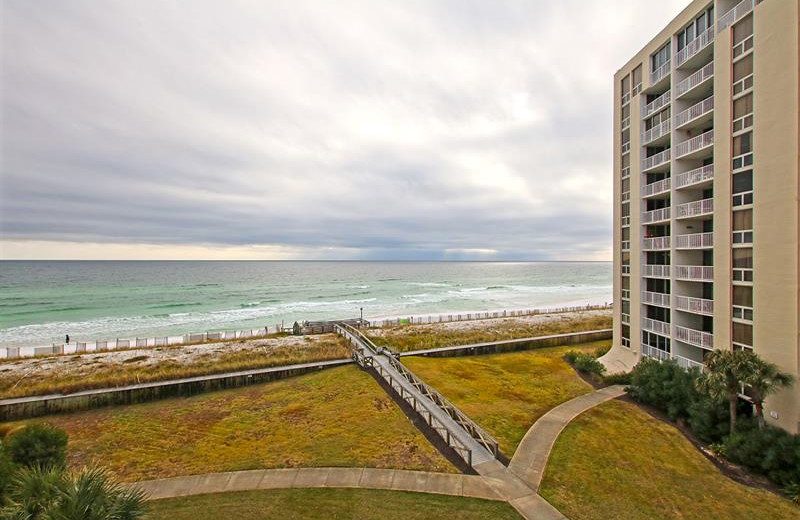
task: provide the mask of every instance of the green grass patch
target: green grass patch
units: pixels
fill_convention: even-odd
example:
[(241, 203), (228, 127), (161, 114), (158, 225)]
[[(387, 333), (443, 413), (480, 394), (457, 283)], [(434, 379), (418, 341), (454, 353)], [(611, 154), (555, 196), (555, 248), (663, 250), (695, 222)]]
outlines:
[(63, 374), (58, 373), (21, 378), (17, 375), (0, 375), (0, 398), (7, 398), (60, 393), (70, 393), (89, 389), (115, 387), (133, 384), (182, 378), (292, 364), (345, 358), (350, 356), (350, 350), (342, 338), (332, 335), (303, 345), (288, 345), (263, 347), (212, 354), (204, 354), (187, 363), (170, 360), (143, 365), (137, 363), (148, 360), (148, 356), (137, 356), (112, 365), (100, 365), (89, 371), (75, 372)]
[(456, 472), (455, 468), (425, 439), (371, 377), (353, 366), (345, 366), (269, 383), (182, 398), (47, 417), (45, 421), (65, 430), (69, 436), (69, 464), (74, 467), (95, 463), (108, 467), (120, 480), (131, 481), (195, 474), (252, 469), (290, 467), (371, 467)]
[(533, 321), (523, 318), (509, 318), (502, 320), (479, 320), (462, 330), (450, 324), (430, 324), (402, 325), (366, 332), (376, 345), (389, 347), (394, 350), (400, 352), (495, 341), (499, 341), (573, 332), (612, 328), (612, 317), (610, 313), (594, 313), (587, 314), (556, 315), (550, 320)]
[(738, 484), (725, 476), (709, 461), (675, 428), (652, 417), (633, 404), (612, 400), (586, 412), (569, 424), (558, 439), (547, 465), (540, 493), (566, 516), (574, 520), (620, 518), (631, 519), (674, 518), (706, 520), (710, 518), (741, 519), (756, 518), (765, 520), (799, 518), (800, 509), (772, 493)]
[(443, 518), (463, 520), (517, 520), (521, 518), (511, 506), (505, 502), (419, 493), (378, 490), (340, 489), (289, 489), (285, 490), (265, 490), (203, 495), (161, 500), (151, 502), (150, 518), (154, 520), (216, 520), (220, 518), (231, 518), (251, 520), (269, 520), (279, 518), (283, 520), (320, 520), (343, 519), (376, 520), (425, 520), (433, 518)]
[(552, 408), (575, 397), (592, 391), (592, 387), (581, 379), (562, 358), (567, 351), (591, 352), (609, 342), (602, 341), (591, 343), (518, 352), (477, 356), (445, 358), (409, 357), (401, 361), (426, 382), (435, 388), (499, 441), (502, 453), (511, 457), (525, 434), (535, 421)]

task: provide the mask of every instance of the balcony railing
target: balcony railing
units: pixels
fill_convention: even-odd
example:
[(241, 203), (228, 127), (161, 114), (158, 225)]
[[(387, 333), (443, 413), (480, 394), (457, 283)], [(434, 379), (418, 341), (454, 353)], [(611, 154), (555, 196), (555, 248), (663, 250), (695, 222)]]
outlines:
[(678, 235), (676, 238), (676, 248), (681, 249), (700, 249), (713, 247), (713, 233), (708, 232), (706, 233), (701, 233)]
[(717, 32), (720, 32), (740, 19), (748, 13), (754, 8), (755, 0), (743, 0), (732, 9), (726, 13), (719, 17), (717, 25)]
[(670, 278), (670, 265), (655, 265), (643, 264), (642, 267), (642, 276), (646, 277), (655, 278)]
[(675, 116), (675, 124), (676, 128), (680, 128), (689, 123), (713, 111), (714, 107), (714, 97), (713, 95), (681, 112)]
[(670, 236), (662, 236), (664, 237), (647, 238), (643, 239), (642, 247), (646, 250), (666, 250), (670, 249)]
[(642, 170), (645, 171), (668, 162), (670, 161), (671, 157), (671, 149), (667, 149), (652, 156), (642, 159)]
[(666, 120), (659, 124), (649, 130), (645, 131), (642, 135), (642, 145), (645, 145), (656, 139), (668, 134), (671, 128), (671, 124), (670, 120)]
[(650, 84), (651, 86), (656, 84), (665, 77), (671, 72), (671, 63), (672, 62), (668, 61), (661, 66), (650, 74)]
[(714, 39), (714, 27), (712, 26), (686, 45), (685, 47), (676, 53), (675, 61), (678, 68), (689, 59), (694, 56), (711, 43)]
[(689, 344), (703, 348), (709, 349), (713, 349), (713, 334), (706, 332), (695, 330), (687, 327), (675, 325), (674, 328), (674, 338)]
[(713, 213), (714, 209), (714, 202), (713, 198), (712, 198), (695, 201), (676, 206), (676, 218), (687, 218), (707, 215)]
[(714, 308), (714, 300), (675, 295), (674, 298), (675, 308), (679, 310), (705, 315), (713, 316)]
[(648, 117), (652, 114), (665, 107), (670, 104), (671, 98), (671, 91), (669, 90), (643, 107), (642, 112), (642, 120)]
[(670, 219), (670, 207), (665, 207), (654, 210), (645, 212), (642, 215), (642, 223), (645, 224), (661, 221), (668, 220)]
[(713, 77), (714, 73), (714, 62), (712, 61), (679, 83), (676, 88), (676, 96), (679, 97), (685, 94), (707, 80)]
[(670, 295), (654, 292), (642, 291), (641, 295), (641, 299), (642, 303), (661, 306), (664, 307), (670, 307)]
[(675, 156), (679, 158), (713, 145), (714, 141), (714, 130), (712, 129), (698, 136), (678, 144)]
[(667, 336), (671, 335), (670, 334), (670, 323), (668, 323), (648, 318), (642, 318), (641, 327), (646, 330)]
[(709, 282), (713, 281), (714, 275), (714, 270), (713, 266), (696, 266), (676, 265), (673, 270), (675, 278), (681, 280), (696, 281)]
[(714, 168), (713, 163), (681, 174), (676, 177), (675, 186), (676, 189), (693, 185), (713, 179), (714, 175)]
[(670, 190), (671, 182), (671, 178), (666, 178), (661, 180), (654, 183), (648, 184), (641, 187), (641, 192), (642, 197), (647, 197), (667, 192)]
[(697, 368), (702, 371), (705, 367), (703, 363), (696, 361), (690, 359), (682, 356), (677, 355), (673, 355), (673, 359), (677, 364), (677, 365), (686, 370), (693, 368)]
[(641, 344), (641, 351), (642, 355), (648, 357), (663, 361), (666, 361), (670, 359), (670, 353), (656, 348), (645, 344)]

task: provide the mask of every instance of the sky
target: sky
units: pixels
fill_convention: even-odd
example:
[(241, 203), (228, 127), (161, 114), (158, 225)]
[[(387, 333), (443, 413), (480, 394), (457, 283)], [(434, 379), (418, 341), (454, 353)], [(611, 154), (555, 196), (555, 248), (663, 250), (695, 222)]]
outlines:
[(335, 0), (225, 0), (2, 0), (1, 37), (0, 259), (27, 259), (610, 260), (612, 229), (612, 97), (614, 73), (689, 2), (633, 0)]

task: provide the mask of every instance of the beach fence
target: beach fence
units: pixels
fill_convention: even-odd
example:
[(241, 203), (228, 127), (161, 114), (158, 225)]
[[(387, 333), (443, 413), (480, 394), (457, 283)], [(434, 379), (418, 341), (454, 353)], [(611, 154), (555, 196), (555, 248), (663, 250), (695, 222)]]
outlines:
[(533, 309), (492, 311), (484, 312), (459, 313), (437, 314), (393, 318), (375, 319), (370, 319), (370, 326), (381, 327), (396, 326), (406, 324), (417, 324), (440, 323), (477, 320), (541, 315), (548, 314), (612, 309), (611, 304), (602, 304), (600, 305), (587, 305)]

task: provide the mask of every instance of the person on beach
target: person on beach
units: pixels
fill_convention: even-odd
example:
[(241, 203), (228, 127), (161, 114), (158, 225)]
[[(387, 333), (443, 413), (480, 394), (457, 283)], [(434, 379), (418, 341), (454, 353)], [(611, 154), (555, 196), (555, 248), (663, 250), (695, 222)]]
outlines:
[(70, 338), (68, 333), (66, 336), (66, 344), (69, 344)]

